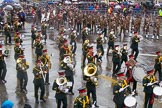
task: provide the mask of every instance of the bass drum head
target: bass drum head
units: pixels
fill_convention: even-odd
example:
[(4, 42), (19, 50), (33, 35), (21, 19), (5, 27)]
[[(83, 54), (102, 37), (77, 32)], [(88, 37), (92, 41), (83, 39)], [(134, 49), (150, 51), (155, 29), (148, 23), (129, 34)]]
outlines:
[(162, 96), (162, 87), (156, 86), (155, 88), (154, 86), (153, 93), (157, 96)]
[(141, 83), (142, 83), (143, 79), (147, 74), (146, 70), (146, 66), (144, 66), (141, 64), (142, 65), (137, 65), (133, 68), (132, 73), (135, 80)]
[(135, 106), (136, 106), (137, 100), (136, 102), (136, 98), (131, 96), (127, 96), (124, 101), (124, 103), (127, 107), (131, 108)]

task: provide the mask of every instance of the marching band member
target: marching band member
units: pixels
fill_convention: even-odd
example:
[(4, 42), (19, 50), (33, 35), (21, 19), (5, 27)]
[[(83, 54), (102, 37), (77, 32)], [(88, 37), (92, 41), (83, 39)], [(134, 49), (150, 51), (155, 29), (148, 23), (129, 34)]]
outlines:
[(96, 56), (95, 54), (96, 62), (97, 67), (99, 67), (102, 71), (102, 65), (101, 67), (102, 59), (102, 52), (99, 48), (97, 51), (97, 52)]
[(162, 77), (161, 64), (162, 60), (161, 56), (161, 52), (159, 51), (156, 52), (157, 57), (155, 58), (155, 62), (154, 69), (155, 67), (154, 75), (155, 75), (157, 71), (159, 75), (159, 80), (162, 81)]
[[(134, 55), (134, 60), (136, 60), (139, 53), (138, 44), (140, 42), (140, 38), (138, 36), (138, 32), (134, 32), (134, 35), (131, 40), (131, 44), (130, 48), (132, 49), (131, 55)], [(134, 54), (135, 51), (135, 56)]]
[(82, 41), (83, 45), (85, 41), (86, 40), (88, 35), (87, 32), (87, 27), (85, 26), (82, 31)]
[[(26, 62), (26, 60), (22, 54), (20, 57), (19, 55), (19, 60), (17, 60), (16, 66), (17, 74), (17, 78), (20, 83), (20, 91), (24, 93), (27, 93), (27, 89), (26, 88), (28, 80), (27, 69), (29, 68), (29, 64), (30, 63)], [(18, 88), (18, 85), (17, 86)]]
[(2, 51), (2, 45), (0, 43), (0, 83), (4, 83), (3, 84), (7, 82), (5, 79), (7, 71), (6, 67), (6, 63), (5, 62), (4, 57), (8, 57), (8, 55), (3, 54)]
[(146, 75), (143, 79), (143, 84), (144, 88), (145, 96), (144, 108), (153, 108), (154, 99), (154, 95), (153, 90), (154, 86), (157, 82), (157, 80), (155, 76), (154, 75), (154, 70), (150, 68), (147, 70), (147, 77)]
[(44, 38), (45, 42), (46, 45), (47, 35), (47, 27), (44, 21), (43, 20), (41, 27), (41, 32)]
[(98, 36), (96, 40), (97, 42), (97, 48), (95, 49), (100, 49), (102, 51), (102, 55), (104, 55), (103, 40), (103, 38), (101, 33), (99, 34), (98, 35)]
[(88, 52), (89, 46), (89, 40), (87, 40), (89, 39), (85, 40), (82, 46), (82, 50), (83, 54), (82, 63), (83, 64), (82, 67), (84, 67), (85, 66), (86, 58)]
[(4, 29), (5, 40), (5, 44), (7, 44), (7, 38), (9, 38), (9, 42), (8, 40), (9, 44), (11, 44), (11, 39), (10, 28), (8, 24), (6, 22), (3, 29)]
[(34, 85), (35, 101), (37, 103), (39, 103), (38, 97), (38, 93), (39, 87), (41, 89), (40, 98), (41, 101), (46, 102), (46, 100), (44, 98), (45, 91), (44, 78), (44, 74), (41, 67), (41, 61), (39, 60), (36, 61), (36, 65), (33, 69), (34, 79), (33, 81)]
[(134, 78), (132, 73), (132, 69), (133, 69), (137, 62), (134, 60), (134, 56), (133, 55), (129, 55), (129, 59), (125, 64), (127, 68), (127, 74), (126, 72), (127, 79), (127, 83), (131, 84), (129, 83), (133, 82), (133, 86), (132, 91), (134, 91), (134, 92), (137, 96), (137, 89), (136, 91), (137, 86), (137, 82)]
[(14, 47), (14, 53), (15, 51), (14, 59), (17, 60), (19, 56), (24, 54), (24, 50), (20, 45), (20, 41), (17, 41)]
[(160, 20), (158, 16), (157, 16), (154, 23), (153, 34), (152, 38), (154, 38), (156, 36), (157, 39), (159, 39), (160, 33)]
[(86, 88), (82, 88), (84, 87), (78, 89), (79, 93), (79, 95), (76, 99), (75, 97), (74, 106), (74, 108), (89, 108), (90, 107), (90, 103), (89, 99), (87, 95), (87, 91)]
[(21, 34), (18, 32), (16, 32), (14, 36), (14, 38), (15, 44), (18, 40), (20, 43), (21, 46), (23, 41), (21, 38)]
[(112, 54), (113, 68), (113, 72), (112, 76), (116, 76), (114, 75), (117, 74), (121, 67), (121, 63), (120, 59), (121, 59), (118, 49), (119, 51), (119, 45), (115, 45), (115, 49), (114, 49)]
[(71, 55), (71, 49), (69, 45), (67, 40), (64, 40), (62, 47), (61, 45), (60, 54), (60, 59), (63, 60), (64, 58), (64, 54), (68, 54)]
[(114, 35), (114, 32), (110, 32), (109, 36), (107, 37), (109, 38), (108, 43), (107, 56), (108, 56), (110, 48), (113, 50), (114, 50), (114, 46), (115, 38), (113, 35)]
[(124, 108), (124, 100), (126, 96), (126, 94), (129, 94), (127, 93), (131, 94), (131, 90), (128, 84), (127, 85), (127, 80), (126, 82), (125, 76), (123, 72), (121, 72), (117, 74), (118, 82), (114, 85), (113, 90), (114, 97), (113, 98), (114, 103), (115, 101), (116, 107), (117, 108)]
[(42, 56), (41, 56), (37, 59), (41, 60), (42, 66), (43, 64), (42, 68), (44, 72), (45, 80), (45, 84), (49, 85), (50, 84), (49, 81), (49, 69), (51, 69), (51, 63), (49, 55), (47, 54), (47, 50), (45, 49), (44, 48)]
[[(68, 89), (65, 87), (64, 87), (67, 81), (66, 77), (65, 76), (65, 70), (62, 70), (58, 71), (59, 76), (60, 77), (55, 80), (54, 81), (53, 85), (52, 90), (56, 91), (55, 95), (57, 106), (57, 108), (61, 108), (61, 102), (63, 103), (63, 107), (62, 108), (67, 108), (67, 93)], [(65, 82), (60, 83), (59, 80), (61, 80), (61, 79)]]
[(72, 82), (72, 85), (69, 89), (69, 93), (73, 95), (74, 95), (73, 91), (74, 79), (74, 65), (72, 63), (71, 56), (67, 54), (64, 55), (64, 60), (62, 61), (60, 66), (62, 70), (65, 70), (65, 77), (66, 77), (68, 81)]
[(34, 45), (35, 47), (35, 52), (37, 59), (37, 61), (39, 57), (42, 56), (42, 51), (44, 47), (42, 43), (41, 44), (41, 40), (39, 36), (38, 38), (37, 36), (36, 41)]
[(88, 62), (88, 63), (92, 63), (95, 64), (95, 58), (93, 50), (93, 46), (90, 46), (88, 50), (87, 57), (86, 55)]
[(125, 64), (128, 60), (128, 58), (127, 55), (128, 57), (127, 45), (128, 44), (123, 44), (123, 48), (121, 50), (121, 66), (124, 60)]
[(31, 37), (32, 38), (31, 41), (32, 39), (31, 43), (33, 49), (35, 47), (33, 45), (36, 38), (36, 31), (37, 31), (34, 25), (32, 25), (31, 32)]
[(58, 47), (60, 51), (61, 47), (61, 45), (62, 47), (65, 40), (66, 40), (63, 35), (65, 34), (61, 33), (60, 33), (58, 37), (59, 39)]
[(70, 44), (72, 47), (72, 54), (74, 54), (75, 56), (76, 48), (77, 48), (76, 43), (77, 36), (76, 35), (76, 31), (73, 30), (70, 34)]

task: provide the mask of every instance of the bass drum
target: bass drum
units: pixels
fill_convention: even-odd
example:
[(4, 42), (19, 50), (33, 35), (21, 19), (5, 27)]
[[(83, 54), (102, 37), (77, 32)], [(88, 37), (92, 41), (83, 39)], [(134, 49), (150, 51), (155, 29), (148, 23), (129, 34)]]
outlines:
[(124, 103), (126, 107), (127, 108), (136, 108), (137, 104), (136, 98), (132, 96), (128, 96), (124, 99)]
[(134, 79), (138, 82), (142, 83), (143, 79), (147, 74), (146, 68), (147, 70), (148, 66), (144, 64), (138, 64), (135, 66), (134, 67), (132, 70), (132, 74)]

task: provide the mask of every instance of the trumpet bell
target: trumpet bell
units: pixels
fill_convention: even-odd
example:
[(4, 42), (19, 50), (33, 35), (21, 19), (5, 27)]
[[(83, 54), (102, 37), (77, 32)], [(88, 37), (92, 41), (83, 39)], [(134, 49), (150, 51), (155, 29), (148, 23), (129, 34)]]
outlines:
[(84, 74), (85, 76), (89, 76), (90, 77), (95, 75), (97, 71), (97, 68), (95, 64), (91, 63), (89, 63), (89, 65), (88, 63), (84, 69)]
[(18, 58), (16, 62), (19, 63), (22, 61), (22, 58)]
[(57, 77), (56, 82), (59, 86), (61, 86), (67, 83), (67, 79), (64, 77), (60, 77), (62, 78), (58, 78)]

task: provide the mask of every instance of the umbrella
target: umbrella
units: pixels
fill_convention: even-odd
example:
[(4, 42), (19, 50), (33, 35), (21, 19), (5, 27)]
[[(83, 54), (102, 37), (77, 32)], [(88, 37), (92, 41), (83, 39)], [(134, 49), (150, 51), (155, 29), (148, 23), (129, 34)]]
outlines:
[(11, 0), (5, 0), (2, 2), (7, 3), (13, 3), (15, 1)]
[(156, 4), (153, 6), (157, 7), (160, 7), (160, 4)]
[(116, 9), (120, 9), (122, 7), (120, 5), (116, 5), (115, 7)]
[(6, 5), (4, 8), (4, 9), (9, 11), (14, 9), (13, 8), (11, 5)]
[(21, 11), (22, 7), (20, 4), (14, 4), (14, 6), (13, 4), (14, 8), (19, 10), (20, 9)]
[(7, 100), (3, 102), (1, 108), (12, 108), (14, 106), (13, 102), (9, 101), (11, 100)]

